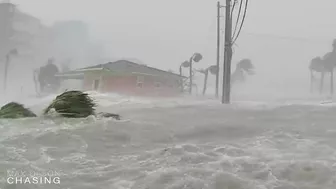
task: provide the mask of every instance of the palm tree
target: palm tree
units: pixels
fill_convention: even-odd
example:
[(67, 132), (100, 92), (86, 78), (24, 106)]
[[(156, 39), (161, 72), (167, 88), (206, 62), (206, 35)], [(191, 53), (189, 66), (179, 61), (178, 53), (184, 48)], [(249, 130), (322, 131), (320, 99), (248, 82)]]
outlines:
[[(244, 82), (245, 80), (245, 75), (253, 75), (254, 73), (254, 67), (250, 59), (243, 59), (237, 63), (235, 71), (232, 73), (231, 78), (231, 82), (234, 83), (241, 81), (239, 82)], [(205, 95), (207, 87), (208, 74), (209, 72), (213, 75), (215, 75), (218, 73), (217, 69), (219, 68), (215, 65), (214, 65), (204, 69), (194, 70), (205, 75), (204, 79), (203, 94), (204, 95)]]
[(313, 84), (316, 79), (315, 80), (314, 72), (319, 73), (321, 73), (320, 86), (319, 90), (321, 94), (322, 93), (323, 87), (323, 83), (325, 72), (326, 71), (325, 68), (324, 63), (321, 57), (314, 57), (310, 62), (309, 68), (310, 72), (310, 91), (312, 94), (313, 90)]
[(217, 65), (214, 65), (210, 66), (208, 68), (204, 69), (194, 70), (205, 75), (204, 78), (203, 90), (202, 92), (203, 96), (205, 95), (207, 87), (208, 75), (209, 71), (212, 75), (216, 75), (217, 73), (217, 69), (218, 69)]
[(323, 90), (324, 78), (326, 72), (329, 72), (330, 74), (330, 93), (332, 96), (334, 91), (333, 76), (334, 75), (333, 73), (336, 66), (336, 40), (334, 40), (332, 45), (332, 49), (333, 48), (331, 52), (329, 52), (322, 57), (316, 57), (312, 59), (309, 66), (311, 78), (310, 76), (310, 91), (313, 92), (313, 81), (315, 80), (314, 73), (314, 72), (321, 73), (320, 84), (320, 89), (319, 87), (320, 94), (321, 94)]
[[(195, 74), (193, 69), (192, 68), (193, 63), (196, 62), (196, 63), (202, 60), (203, 58), (202, 54), (196, 52), (190, 57), (189, 61), (187, 60), (180, 64), (179, 71), (181, 77), (182, 75), (182, 68), (189, 68), (189, 77), (184, 80), (182, 78), (181, 83), (181, 89), (183, 92), (186, 86), (189, 90), (190, 95), (192, 91), (192, 87), (195, 87), (197, 91), (197, 85), (193, 84), (192, 80), (194, 75)], [(188, 78), (189, 81), (189, 84), (187, 81)]]
[(242, 59), (236, 64), (236, 68), (234, 72), (232, 73), (231, 78), (231, 82), (234, 83), (241, 82), (245, 82), (245, 75), (253, 75), (254, 73), (254, 65), (253, 65), (251, 60), (249, 59)]

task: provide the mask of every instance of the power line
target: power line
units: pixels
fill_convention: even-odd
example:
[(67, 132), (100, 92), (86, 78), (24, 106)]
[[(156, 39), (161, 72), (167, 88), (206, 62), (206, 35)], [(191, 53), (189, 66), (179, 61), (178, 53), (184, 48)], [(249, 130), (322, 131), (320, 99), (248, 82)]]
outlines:
[(245, 32), (241, 32), (247, 35), (249, 35), (259, 37), (263, 37), (275, 39), (284, 40), (294, 41), (309, 42), (330, 42), (330, 39), (313, 39), (306, 37), (307, 38), (303, 37), (289, 36), (284, 36), (272, 34), (259, 33)]
[(239, 36), (241, 32), (242, 28), (243, 27), (246, 16), (248, 5), (248, 1), (250, 0), (246, 0), (244, 13), (241, 25), (240, 24), (240, 28), (237, 35), (233, 41), (233, 45), (235, 43)]
[(230, 16), (231, 14), (231, 18), (232, 18), (233, 12), (235, 8), (235, 6), (237, 2), (237, 0), (234, 0), (234, 2), (232, 8)]
[[(242, 8), (243, 0), (240, 1), (238, 16), (237, 17), (234, 31), (233, 36), (236, 34), (238, 24), (241, 13)], [(231, 18), (232, 20), (233, 10), (234, 12), (234, 7), (236, 3), (236, 0), (235, 2), (231, 12)]]

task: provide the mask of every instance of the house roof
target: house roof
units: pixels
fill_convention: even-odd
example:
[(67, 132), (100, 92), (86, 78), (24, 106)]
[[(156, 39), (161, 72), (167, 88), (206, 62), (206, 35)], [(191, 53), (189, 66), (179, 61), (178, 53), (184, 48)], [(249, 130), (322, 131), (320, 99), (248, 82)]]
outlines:
[(59, 75), (69, 74), (71, 72), (71, 73), (75, 73), (93, 70), (100, 70), (104, 69), (112, 71), (116, 71), (132, 73), (138, 73), (152, 75), (161, 76), (176, 77), (181, 78), (181, 77), (185, 78), (185, 76), (181, 76), (178, 74), (167, 71), (162, 70), (145, 65), (139, 64), (126, 60), (120, 60), (113, 62), (109, 62), (105, 64), (101, 64), (93, 66), (83, 68), (60, 74)]

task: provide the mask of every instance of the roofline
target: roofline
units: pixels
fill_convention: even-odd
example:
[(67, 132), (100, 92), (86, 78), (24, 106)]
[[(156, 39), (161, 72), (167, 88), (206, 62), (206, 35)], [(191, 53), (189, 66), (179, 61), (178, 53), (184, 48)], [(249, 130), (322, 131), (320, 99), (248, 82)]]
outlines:
[(54, 75), (58, 77), (67, 76), (71, 76), (80, 75), (84, 75), (84, 73), (63, 73), (65, 74), (60, 73), (58, 74)]
[(123, 59), (113, 62), (108, 62), (111, 63), (115, 63), (121, 61), (125, 61), (130, 63), (133, 64), (140, 66), (143, 66), (148, 68), (151, 69), (161, 72), (163, 72), (167, 74), (173, 75), (179, 77), (186, 78), (188, 77), (178, 74), (167, 71), (152, 67), (146, 65), (140, 64), (133, 62), (132, 62), (128, 60)]
[[(155, 70), (160, 72), (164, 73), (181, 78), (188, 78), (188, 77), (178, 74), (167, 71), (152, 67), (146, 65), (140, 64), (133, 62), (132, 62), (128, 60), (123, 59), (112, 62), (110, 62), (103, 64), (99, 64), (95, 66), (86, 67), (71, 71), (73, 72), (90, 71), (96, 71), (105, 70), (103, 69), (110, 70), (104, 66), (110, 64), (119, 63), (117, 62), (123, 61), (139, 66), (143, 66), (149, 69)], [(154, 75), (152, 74), (140, 73), (136, 72), (139, 74)], [(118, 71), (117, 69), (116, 71)], [(100, 67), (97, 67), (98, 66)]]
[(105, 68), (102, 67), (98, 68), (85, 68), (74, 70), (74, 72), (87, 71), (100, 71), (104, 69)]

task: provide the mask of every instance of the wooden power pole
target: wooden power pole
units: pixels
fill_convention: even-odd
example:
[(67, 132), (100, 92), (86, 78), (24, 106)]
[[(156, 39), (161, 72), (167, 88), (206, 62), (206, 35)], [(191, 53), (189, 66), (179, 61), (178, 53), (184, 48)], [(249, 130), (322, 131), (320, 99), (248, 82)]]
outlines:
[(225, 41), (224, 60), (223, 79), (222, 98), (222, 103), (228, 104), (230, 103), (231, 83), (231, 69), (232, 49), (232, 27), (231, 8), (231, 0), (226, 0), (225, 27)]
[(220, 28), (221, 30), (220, 25), (220, 10), (222, 7), (220, 4), (219, 0), (217, 3), (217, 62), (216, 67), (217, 65), (216, 82), (216, 89), (215, 94), (217, 99), (218, 98), (219, 88), (219, 72), (220, 68), (219, 70), (220, 56)]

